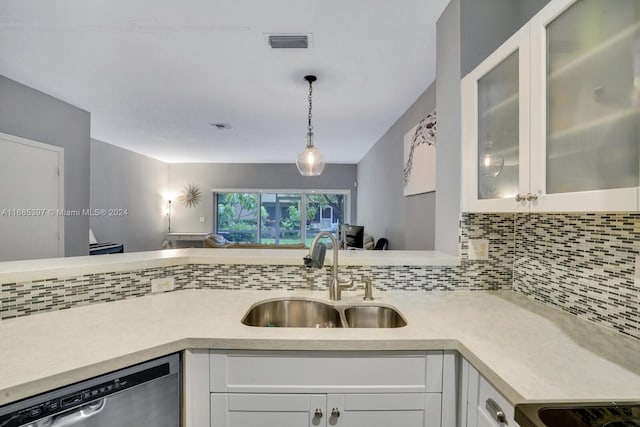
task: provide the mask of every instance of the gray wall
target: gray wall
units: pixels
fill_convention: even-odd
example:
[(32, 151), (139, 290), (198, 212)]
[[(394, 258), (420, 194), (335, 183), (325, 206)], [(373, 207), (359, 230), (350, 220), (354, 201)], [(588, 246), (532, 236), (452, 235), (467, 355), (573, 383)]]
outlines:
[(473, 69), (506, 40), (546, 4), (549, 0), (451, 0), (437, 24), (436, 49), (437, 54), (436, 91), (438, 102), (438, 128), (436, 222), (435, 249), (456, 255), (458, 251), (458, 234), (460, 209), (461, 163), (461, 106), (460, 83), (461, 78)]
[(460, 53), (461, 69), (460, 76), (465, 76), (487, 57), (519, 28), (519, 10), (518, 1), (508, 0), (462, 0), (460, 11)]
[(374, 236), (376, 240), (381, 237), (388, 238), (390, 249), (407, 250), (432, 250), (434, 246), (436, 192), (432, 192), (405, 197), (403, 193), (403, 163), (404, 149), (403, 138), (407, 132), (436, 107), (436, 88), (434, 82), (398, 120), (370, 150), (358, 165), (358, 224), (365, 226), (365, 232)]
[[(321, 176), (315, 177), (302, 177), (294, 164), (232, 164), (210, 163), (179, 163), (169, 165), (169, 191), (174, 199), (179, 196), (186, 185), (195, 184), (201, 191), (203, 196), (202, 201), (198, 206), (189, 209), (178, 202), (172, 202), (172, 232), (211, 232), (213, 228), (213, 198), (211, 189), (286, 189), (290, 190), (305, 189), (330, 189), (351, 190), (351, 214), (352, 222), (356, 217), (357, 189), (354, 184), (357, 178), (356, 165), (342, 164), (327, 164)], [(206, 218), (204, 224), (199, 221), (200, 217)]]
[(548, 4), (550, 0), (519, 0), (518, 4), (519, 6), (519, 22), (520, 26), (524, 25), (528, 21), (547, 4)]
[(449, 4), (437, 22), (436, 39), (436, 91), (438, 114), (438, 119), (436, 179), (436, 214), (435, 249), (441, 251), (453, 254), (458, 254), (458, 235), (460, 208), (461, 163), (460, 64), (460, 39), (461, 35), (460, 24), (460, 0), (452, 0)]
[(90, 226), (99, 242), (114, 242), (123, 243), (126, 252), (157, 250), (161, 249), (167, 230), (167, 219), (163, 214), (163, 194), (168, 188), (168, 164), (125, 149), (91, 139), (91, 192), (90, 205), (91, 209), (126, 209), (128, 214), (121, 216), (91, 216)]
[[(89, 209), (90, 113), (74, 106), (0, 75), (0, 132), (17, 136), (57, 146), (64, 147), (64, 200), (66, 210)], [(67, 216), (65, 220), (65, 256), (88, 255), (89, 216)]]

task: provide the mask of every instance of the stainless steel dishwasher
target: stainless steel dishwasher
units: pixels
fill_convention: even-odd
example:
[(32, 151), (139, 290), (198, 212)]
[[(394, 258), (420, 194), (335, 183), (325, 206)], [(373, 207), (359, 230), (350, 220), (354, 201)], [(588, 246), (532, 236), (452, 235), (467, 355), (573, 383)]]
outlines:
[(0, 407), (0, 427), (57, 427), (76, 426), (99, 427), (151, 426), (158, 427), (176, 427), (180, 425), (181, 391), (181, 365), (180, 356), (178, 353), (160, 358), (51, 391)]

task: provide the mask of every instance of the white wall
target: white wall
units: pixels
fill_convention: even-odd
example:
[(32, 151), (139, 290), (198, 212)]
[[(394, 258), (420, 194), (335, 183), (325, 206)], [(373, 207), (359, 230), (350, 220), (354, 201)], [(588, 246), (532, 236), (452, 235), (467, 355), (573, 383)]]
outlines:
[[(173, 194), (172, 211), (172, 232), (212, 232), (214, 228), (213, 222), (213, 202), (212, 189), (324, 189), (351, 190), (351, 207), (352, 223), (357, 217), (356, 202), (358, 190), (354, 185), (357, 178), (356, 165), (346, 164), (327, 164), (321, 176), (315, 177), (302, 177), (294, 164), (233, 164), (211, 163), (178, 163), (169, 165), (169, 193)], [(184, 187), (194, 183), (202, 192), (202, 201), (198, 206), (189, 208), (175, 200), (180, 195)], [(205, 222), (199, 222), (200, 217), (205, 218)]]
[[(85, 210), (89, 208), (89, 186), (90, 136), (90, 113), (53, 97), (0, 75), (0, 132), (57, 146), (64, 148), (64, 203), (67, 210)], [(88, 255), (89, 249), (88, 237), (89, 223), (89, 216), (67, 216), (64, 221), (65, 237), (65, 256)]]
[(376, 240), (381, 237), (389, 239), (389, 248), (396, 250), (432, 250), (434, 246), (436, 192), (419, 194), (407, 197), (403, 196), (403, 187), (404, 135), (422, 119), (436, 107), (436, 89), (434, 83), (422, 93), (411, 107), (399, 118), (361, 160), (358, 165), (358, 182), (359, 186), (358, 199), (358, 223), (365, 226), (365, 232), (374, 236)]
[(90, 205), (91, 209), (126, 209), (128, 214), (120, 216), (91, 216), (90, 226), (99, 242), (112, 242), (123, 243), (125, 252), (160, 250), (167, 231), (167, 218), (163, 214), (163, 193), (168, 189), (168, 164), (122, 148), (91, 139), (91, 192)]

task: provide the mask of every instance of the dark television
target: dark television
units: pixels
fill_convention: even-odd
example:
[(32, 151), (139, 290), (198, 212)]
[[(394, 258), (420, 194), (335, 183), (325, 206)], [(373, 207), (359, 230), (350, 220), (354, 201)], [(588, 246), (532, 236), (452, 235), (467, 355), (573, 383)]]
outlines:
[(364, 234), (364, 226), (344, 224), (342, 227), (342, 238), (347, 248), (363, 248)]

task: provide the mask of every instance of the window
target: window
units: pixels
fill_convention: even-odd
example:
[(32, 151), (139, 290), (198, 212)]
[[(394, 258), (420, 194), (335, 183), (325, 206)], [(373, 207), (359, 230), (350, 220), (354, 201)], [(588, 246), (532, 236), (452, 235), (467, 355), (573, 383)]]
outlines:
[(214, 233), (222, 235), (229, 241), (238, 242), (286, 244), (303, 242), (308, 246), (313, 238), (321, 231), (329, 231), (337, 235), (341, 225), (349, 222), (348, 207), (348, 191), (315, 191), (311, 193), (291, 191), (254, 191), (236, 192), (218, 191), (214, 195), (216, 217)]
[(346, 194), (315, 193), (306, 195), (306, 217), (305, 232), (308, 246), (313, 238), (321, 231), (328, 231), (334, 233), (337, 239), (341, 224), (349, 223), (349, 219), (345, 214), (346, 206)]
[(247, 193), (218, 193), (216, 196), (217, 211), (216, 220), (216, 233), (222, 235), (228, 240), (233, 241), (254, 242), (258, 242), (258, 224), (259, 220), (258, 209), (258, 195)]

